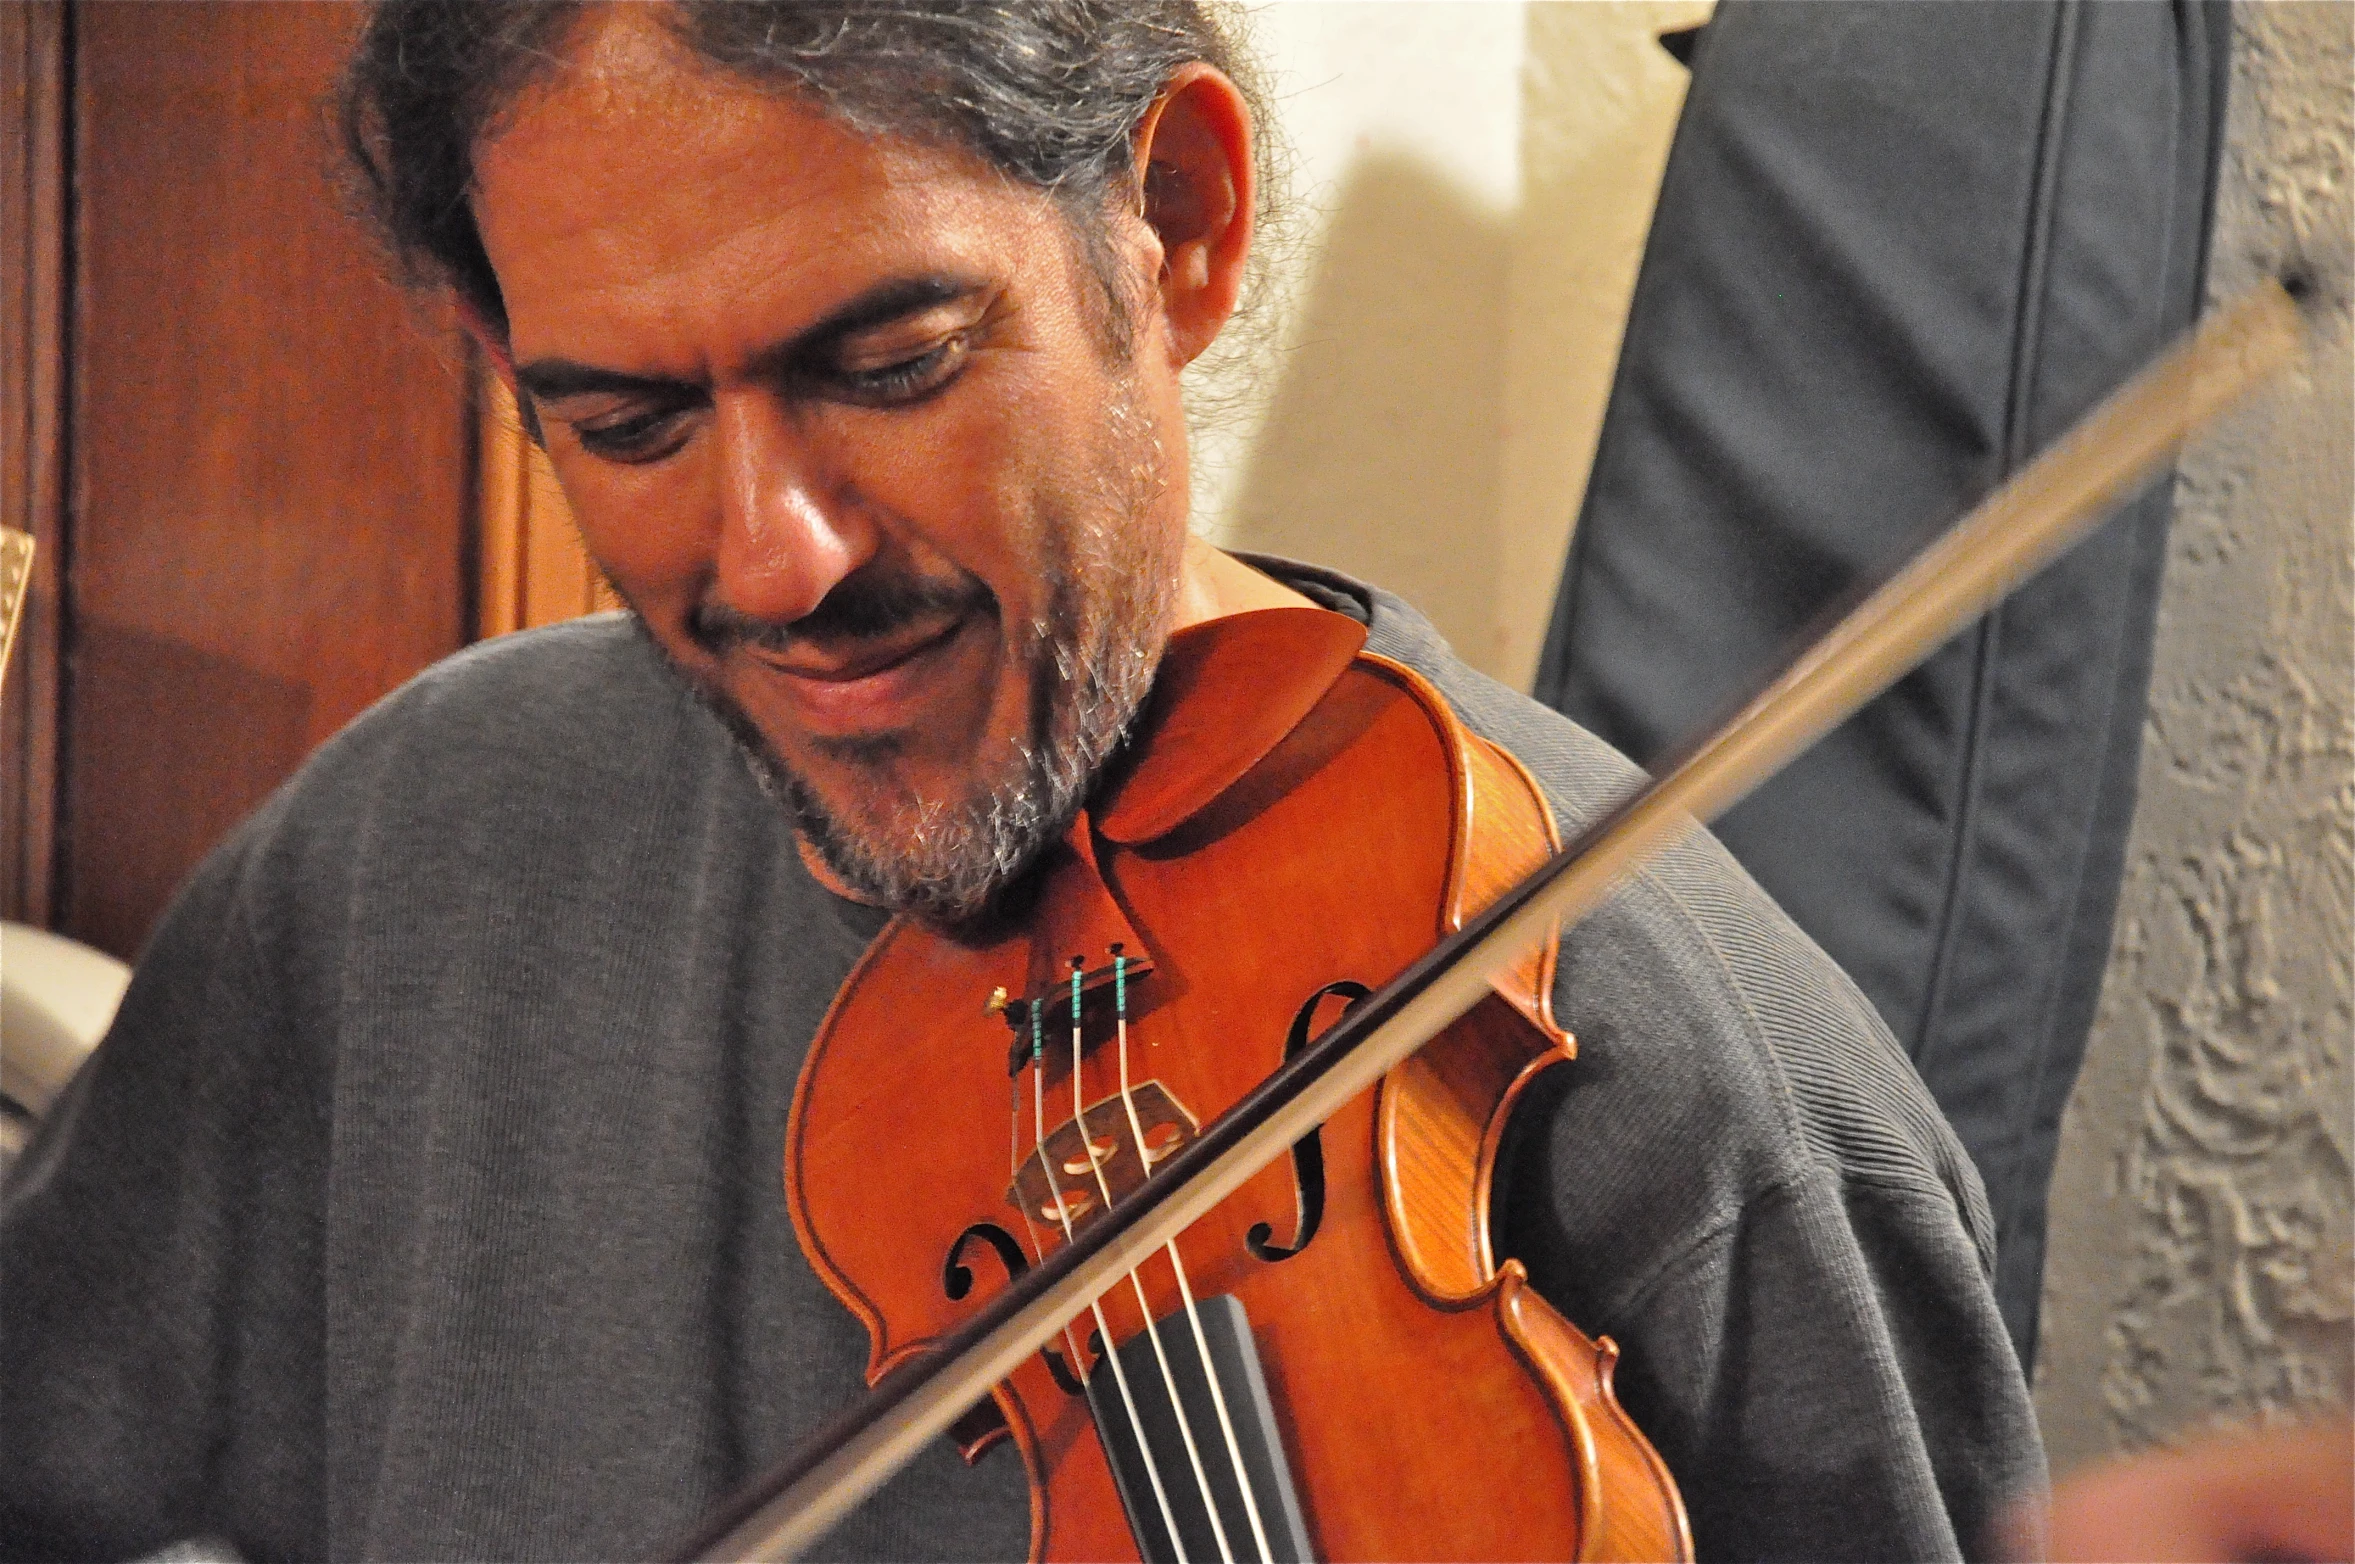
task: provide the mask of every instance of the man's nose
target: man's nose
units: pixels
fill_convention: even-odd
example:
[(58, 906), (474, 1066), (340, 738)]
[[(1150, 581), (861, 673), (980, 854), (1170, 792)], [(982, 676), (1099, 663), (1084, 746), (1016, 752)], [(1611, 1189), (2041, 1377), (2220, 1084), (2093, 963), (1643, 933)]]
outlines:
[(715, 564), (717, 597), (722, 604), (748, 617), (772, 624), (789, 623), (810, 613), (837, 583), (874, 557), (880, 539), (858, 505), (775, 396), (758, 391), (722, 397), (715, 408), (722, 467), (722, 516)]

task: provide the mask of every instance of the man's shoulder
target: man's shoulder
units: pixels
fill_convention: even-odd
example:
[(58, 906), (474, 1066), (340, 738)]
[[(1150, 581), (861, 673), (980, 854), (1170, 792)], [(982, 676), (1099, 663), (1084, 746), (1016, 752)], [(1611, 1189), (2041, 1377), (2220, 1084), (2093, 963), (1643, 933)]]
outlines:
[(296, 776), (295, 790), (316, 792), (397, 754), (405, 765), (432, 765), (460, 782), (475, 767), (503, 773), (519, 768), (642, 761), (661, 729), (698, 711), (692, 699), (662, 665), (659, 655), (624, 615), (609, 612), (479, 642), (431, 665), (369, 708), (319, 750)]
[[(1816, 1171), (1955, 1203), (1982, 1251), (1992, 1242), (1982, 1192), (1968, 1162), (1881, 1018), (1848, 978), (1706, 831), (1698, 831), (1655, 859), (1564, 940), (1556, 1010), (1581, 1040), (1580, 1074), (1656, 1133), (1705, 1136), (1720, 1159), (1725, 1199), (1736, 1199)], [(1373, 591), (1368, 648), (1412, 667), (1436, 687), (1470, 729), (1519, 757), (1543, 787), (1566, 835), (1585, 825), (1645, 781), (1639, 768), (1582, 726), (1462, 663), (1424, 618), (1387, 593)]]
[(604, 613), (493, 638), (474, 644), (430, 666), (361, 715), (334, 743), (352, 749), (387, 743), (422, 744), (455, 750), (533, 747), (561, 750), (602, 744), (693, 703), (627, 614)]
[(317, 751), (233, 837), (214, 866), (319, 891), (374, 862), (405, 854), (436, 861), (509, 858), (611, 833), (679, 777), (727, 775), (725, 733), (664, 668), (657, 653), (622, 615), (606, 614), (504, 636), (471, 646), (429, 667), (373, 705)]

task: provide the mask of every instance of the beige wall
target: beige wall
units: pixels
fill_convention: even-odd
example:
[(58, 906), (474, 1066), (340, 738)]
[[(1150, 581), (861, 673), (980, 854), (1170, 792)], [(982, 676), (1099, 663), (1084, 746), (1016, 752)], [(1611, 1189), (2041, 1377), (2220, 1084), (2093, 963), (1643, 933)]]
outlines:
[(1654, 41), (1658, 31), (1704, 20), (1712, 0), (1491, 4), (1280, 3), (1254, 13), (1256, 40), (1269, 63), (1294, 162), (1295, 221), (1287, 238), (1279, 323), (1270, 347), (1233, 365), (1209, 387), (1225, 410), (1197, 440), (1197, 526), (1216, 542), (1334, 565), (1400, 591), (1431, 615), (1468, 661), (1518, 686), (1531, 677), (1616, 358), (1619, 335), (1687, 75)]
[(2355, 499), (2350, 310), (2350, 168), (2355, 165), (2355, 6), (2271, 3), (2239, 5), (2228, 149), (2211, 270), (2211, 291), (2229, 293), (2284, 260), (2304, 260), (2320, 285), (2319, 342), (2310, 367), (2206, 437), (2182, 462), (2136, 817), (2110, 964), (2085, 1072), (2066, 1119), (2055, 1189), (2038, 1404), (2057, 1467), (2161, 1440), (2215, 1421), (2241, 1421), (2348, 1401), (2355, 1255), (2350, 1208), (2351, 1077), (2350, 866), (2355, 860)]

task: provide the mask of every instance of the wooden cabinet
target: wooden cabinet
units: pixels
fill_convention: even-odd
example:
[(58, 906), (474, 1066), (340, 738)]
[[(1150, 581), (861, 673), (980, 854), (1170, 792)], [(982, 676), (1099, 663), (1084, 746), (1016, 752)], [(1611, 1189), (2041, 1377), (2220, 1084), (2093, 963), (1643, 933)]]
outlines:
[(67, 13), (55, 0), (0, 6), (0, 524), (31, 535), (38, 544), (9, 676), (0, 686), (0, 916), (44, 920), (50, 903), (55, 834), (56, 712), (59, 696), (60, 545), (64, 515), (62, 343), (65, 332)]
[(114, 3), (0, 3), (0, 319), (3, 323), (0, 520), (39, 536), (42, 555), (0, 727), (0, 915), (50, 926), (125, 957), (134, 953), (186, 872), (320, 743), (412, 673), (474, 638), (593, 607), (595, 583), (550, 484), (499, 395), (487, 394), (445, 309), (392, 286), (334, 186), (336, 155), (326, 99), (361, 12), (348, 4)]
[(487, 374), (481, 380), (479, 495), (481, 553), (476, 634), (490, 636), (620, 606), (619, 600), (588, 559), (549, 462), (522, 431), (511, 395)]

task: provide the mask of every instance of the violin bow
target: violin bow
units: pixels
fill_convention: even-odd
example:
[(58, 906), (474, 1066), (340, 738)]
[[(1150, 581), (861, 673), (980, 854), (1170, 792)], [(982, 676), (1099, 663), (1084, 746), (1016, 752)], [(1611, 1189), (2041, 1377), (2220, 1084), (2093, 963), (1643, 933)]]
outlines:
[(1492, 973), (1597, 906), (1636, 867), (1730, 807), (2085, 534), (2206, 422), (2300, 353), (2300, 311), (2283, 285), (2269, 280), (2213, 313), (1802, 650), (1725, 724), (1691, 745), (1653, 781), (1597, 819), (1550, 859), (1295, 1055), (1079, 1236), (1022, 1276), (924, 1357), (891, 1373), (777, 1466), (713, 1512), (676, 1559), (767, 1560), (795, 1557), (1063, 1328), (1067, 1320), (1457, 1018), (1483, 995)]

